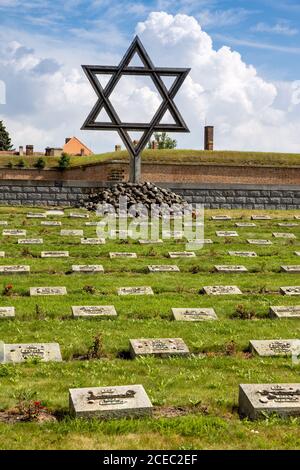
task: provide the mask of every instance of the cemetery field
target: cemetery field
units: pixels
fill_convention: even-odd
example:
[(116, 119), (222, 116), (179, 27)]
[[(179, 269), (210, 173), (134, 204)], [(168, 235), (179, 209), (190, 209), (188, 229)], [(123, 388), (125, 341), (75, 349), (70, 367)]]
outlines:
[[(261, 357), (249, 351), (249, 340), (300, 339), (300, 318), (288, 319), (271, 318), (269, 312), (272, 306), (300, 306), (300, 295), (282, 295), (280, 288), (286, 286), (300, 286), (300, 273), (282, 272), (281, 267), (300, 265), (300, 227), (300, 211), (205, 211), (205, 238), (214, 242), (203, 246), (193, 258), (170, 258), (167, 253), (186, 251), (185, 240), (164, 240), (162, 244), (142, 245), (135, 240), (108, 240), (102, 245), (80, 244), (80, 236), (61, 236), (60, 229), (83, 230), (84, 237), (96, 237), (96, 226), (85, 226), (86, 222), (99, 220), (94, 213), (87, 218), (69, 218), (70, 212), (87, 213), (81, 210), (66, 209), (63, 216), (27, 219), (28, 212), (41, 213), (46, 209), (2, 207), (0, 211), (0, 250), (6, 253), (0, 260), (0, 266), (30, 265), (30, 273), (0, 274), (0, 307), (15, 307), (15, 319), (0, 319), (0, 341), (7, 343), (59, 343), (63, 362), (43, 362), (33, 358), (24, 363), (0, 363), (0, 449), (295, 449), (300, 447), (300, 418), (280, 418), (274, 415), (258, 421), (241, 420), (238, 413), (238, 384), (299, 383), (300, 365), (290, 357)], [(154, 407), (153, 416), (136, 419), (97, 420), (75, 419), (69, 416), (68, 388), (128, 385), (142, 384)], [(132, 359), (129, 354), (129, 338), (182, 338), (190, 352), (190, 356), (169, 358), (147, 357)], [(113, 305), (118, 313), (115, 319), (73, 319), (71, 306)], [(219, 319), (207, 321), (178, 321), (173, 319), (172, 308), (213, 308)], [(22, 402), (25, 407), (32, 401), (39, 402), (48, 409), (47, 419), (20, 422), (12, 417)], [(243, 294), (227, 295), (209, 295), (201, 293), (204, 286), (237, 286)], [(58, 287), (66, 287), (67, 295), (29, 296), (30, 287)], [(117, 295), (117, 288), (151, 286), (155, 295)], [(104, 273), (72, 273), (72, 265), (99, 265), (103, 265)], [(215, 273), (214, 265), (243, 265), (248, 272), (230, 273)], [(147, 265), (178, 265), (180, 272), (148, 272)], [(41, 258), (40, 252), (62, 250), (70, 252), (68, 258)], [(109, 252), (136, 252), (137, 258), (109, 258)], [(256, 257), (229, 256), (228, 251), (255, 251)], [(26, 230), (26, 236), (6, 236), (1, 231), (14, 229)], [(43, 244), (18, 244), (18, 238), (43, 239)], [(271, 245), (249, 245), (248, 239), (271, 240)], [(250, 220), (251, 214), (270, 214), (271, 220)], [(238, 237), (217, 236), (215, 231), (237, 231)], [(233, 220), (220, 221), (210, 220), (213, 216), (227, 213)], [(273, 232), (294, 234), (296, 238), (275, 238)], [(44, 220), (60, 221), (62, 226), (42, 226)], [(239, 222), (254, 222), (254, 227), (235, 227)], [(99, 358), (86, 359), (90, 352), (96, 352)], [(278, 226), (279, 223), (292, 223), (294, 226)], [(100, 340), (100, 345), (95, 344), (95, 336)]]

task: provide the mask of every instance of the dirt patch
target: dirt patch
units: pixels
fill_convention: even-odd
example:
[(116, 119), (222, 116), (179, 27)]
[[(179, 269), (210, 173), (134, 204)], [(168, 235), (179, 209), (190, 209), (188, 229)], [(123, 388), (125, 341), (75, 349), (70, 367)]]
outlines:
[(34, 422), (38, 423), (55, 422), (57, 421), (57, 418), (53, 415), (47, 411), (45, 411), (41, 412), (38, 416), (33, 419), (29, 420), (27, 416), (23, 414), (22, 414), (16, 409), (12, 408), (14, 409), (4, 410), (6, 411), (0, 411), (0, 422), (4, 423), (13, 424), (21, 422)]
[(209, 414), (207, 406), (200, 404), (195, 405), (187, 406), (159, 406), (153, 407), (153, 418), (170, 418), (184, 416), (194, 414), (198, 414), (207, 415)]

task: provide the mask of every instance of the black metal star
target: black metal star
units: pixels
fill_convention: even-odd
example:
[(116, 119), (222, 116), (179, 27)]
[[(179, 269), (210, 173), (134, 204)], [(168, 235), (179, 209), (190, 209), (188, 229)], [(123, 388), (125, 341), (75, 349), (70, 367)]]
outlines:
[[(184, 81), (190, 70), (189, 68), (167, 68), (155, 67), (137, 35), (118, 66), (105, 66), (83, 65), (82, 67), (93, 88), (98, 96), (98, 100), (81, 128), (83, 130), (116, 130), (121, 138), (128, 151), (133, 158), (137, 157), (145, 147), (150, 139), (153, 132), (189, 132), (188, 128), (176, 106), (173, 100), (180, 87)], [(122, 123), (109, 98), (120, 79), (123, 75), (127, 75), (150, 76), (154, 83), (163, 101), (149, 124), (141, 123)], [(143, 131), (143, 135), (136, 145), (134, 145), (127, 131)], [(96, 74), (112, 75), (107, 84), (104, 89), (97, 79)], [(110, 118), (111, 122), (97, 122), (96, 119), (103, 108)], [(174, 121), (174, 124), (161, 124), (160, 122), (167, 110), (169, 111)], [(144, 66), (128, 66), (135, 53), (137, 53)], [(175, 80), (168, 91), (161, 77), (166, 76), (175, 77)]]

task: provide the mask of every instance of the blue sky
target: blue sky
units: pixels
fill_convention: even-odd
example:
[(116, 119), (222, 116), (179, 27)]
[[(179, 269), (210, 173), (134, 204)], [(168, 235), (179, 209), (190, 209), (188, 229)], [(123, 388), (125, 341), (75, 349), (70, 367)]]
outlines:
[[(180, 146), (199, 148), (202, 144), (200, 127), (207, 121), (216, 126), (217, 148), (297, 151), (300, 127), (300, 1), (287, 0), (283, 3), (275, 0), (246, 1), (242, 0), (147, 0), (141, 1), (89, 0), (0, 0), (0, 81), (6, 85), (6, 103), (0, 103), (0, 118), (4, 119), (13, 133), (16, 147), (30, 140), (40, 147), (59, 144), (69, 134), (78, 135), (97, 151), (110, 150), (116, 141), (115, 136), (98, 136), (79, 132), (80, 127), (95, 99), (79, 65), (86, 63), (114, 65), (118, 63), (135, 33), (139, 33), (155, 64), (173, 66), (192, 66), (192, 73), (177, 101), (192, 131), (190, 136), (178, 136)], [(144, 100), (149, 112), (156, 103), (153, 95), (135, 82), (127, 85), (127, 95)]]

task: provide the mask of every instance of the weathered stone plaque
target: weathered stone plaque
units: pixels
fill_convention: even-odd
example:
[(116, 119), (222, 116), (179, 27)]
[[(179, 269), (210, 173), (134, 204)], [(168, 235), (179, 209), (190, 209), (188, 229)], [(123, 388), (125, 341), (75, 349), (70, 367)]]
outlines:
[(50, 210), (46, 211), (46, 216), (64, 216), (64, 211), (60, 210)]
[(83, 237), (83, 230), (76, 230), (62, 229), (60, 233), (61, 236), (78, 236)]
[(230, 251), (227, 253), (231, 256), (244, 257), (257, 257), (257, 253), (256, 252), (248, 251)]
[(71, 218), (89, 218), (89, 214), (83, 213), (70, 213), (69, 216)]
[(204, 288), (203, 286), (203, 291), (205, 294), (212, 295), (234, 295), (243, 294), (237, 286), (205, 286)]
[(0, 307), (0, 319), (13, 319), (15, 316), (15, 308), (13, 307)]
[(278, 223), (278, 226), (281, 227), (295, 227), (300, 225), (297, 223), (287, 222), (285, 223)]
[(234, 224), (236, 225), (234, 226), (242, 228), (251, 227), (256, 227), (256, 224), (255, 223), (247, 222), (238, 222)]
[(246, 241), (250, 244), (257, 245), (272, 245), (272, 242), (270, 240), (260, 239), (249, 239)]
[(18, 239), (18, 244), (43, 244), (43, 239), (39, 238), (40, 239)]
[(216, 231), (216, 235), (219, 237), (237, 237), (239, 236), (237, 232), (235, 231)]
[(27, 218), (46, 218), (46, 214), (44, 213), (28, 213), (27, 216)]
[(59, 221), (54, 221), (48, 220), (50, 221), (42, 221), (41, 224), (43, 226), (60, 226), (63, 224)]
[(168, 230), (162, 230), (162, 237), (165, 238), (170, 238), (179, 239), (184, 238), (184, 235), (183, 231), (179, 230), (172, 231)]
[(300, 252), (297, 252), (296, 250), (295, 254), (296, 256), (300, 256)]
[(239, 388), (239, 412), (242, 417), (247, 417), (251, 420), (262, 418), (268, 414), (275, 413), (281, 417), (294, 416), (300, 416), (300, 384), (282, 384), (241, 384)]
[(41, 253), (41, 257), (44, 258), (54, 258), (69, 257), (69, 251), (42, 251)]
[(5, 257), (5, 252), (4, 251), (0, 251), (0, 256), (1, 258)]
[(300, 286), (289, 286), (285, 287), (280, 287), (280, 292), (284, 295), (300, 295)]
[(90, 222), (85, 222), (85, 224), (83, 225), (88, 226), (98, 226), (98, 225), (100, 226), (105, 225), (101, 223), (103, 222), (97, 221), (88, 221)]
[(110, 252), (109, 254), (110, 258), (137, 258), (137, 254), (133, 252)]
[(49, 295), (66, 295), (67, 293), (67, 291), (65, 287), (31, 287), (30, 290), (30, 296)]
[(117, 238), (123, 238), (132, 237), (132, 230), (125, 230), (119, 229), (121, 230), (110, 230), (110, 237)]
[(5, 229), (7, 230), (3, 230), (2, 234), (4, 235), (2, 236), (26, 236), (26, 230), (16, 229)]
[(83, 273), (103, 273), (104, 271), (104, 269), (102, 265), (72, 265), (72, 271), (78, 273), (78, 272)]
[(0, 266), (0, 274), (26, 274), (30, 272), (30, 266), (25, 265), (3, 266), (4, 265)]
[[(17, 363), (24, 362), (29, 359), (38, 359), (43, 362), (54, 361), (62, 361), (62, 359), (59, 344), (57, 343), (29, 343), (27, 344), (4, 344), (4, 350), (3, 359), (2, 363)], [(1, 352), (0, 355), (1, 358)]]
[(217, 216), (213, 216), (212, 215), (211, 220), (218, 221), (228, 221), (233, 219), (230, 216), (226, 215), (215, 215)]
[(130, 339), (130, 353), (133, 358), (141, 356), (157, 356), (161, 357), (180, 356), (185, 356), (189, 355), (189, 349), (181, 338), (159, 338), (155, 339)]
[(117, 313), (114, 306), (72, 306), (72, 310), (73, 316), (74, 318), (78, 318), (83, 317), (83, 318), (112, 317), (116, 317)]
[(300, 265), (288, 265), (284, 266), (281, 266), (281, 270), (287, 273), (300, 273)]
[(182, 321), (201, 321), (214, 320), (218, 320), (218, 318), (213, 308), (172, 308), (172, 312), (175, 320)]
[(271, 220), (272, 218), (271, 216), (267, 215), (252, 215), (251, 218), (253, 220)]
[(289, 356), (294, 354), (298, 356), (300, 353), (300, 340), (296, 339), (280, 340), (250, 340), (250, 346), (251, 350), (256, 353), (260, 356)]
[(191, 258), (196, 257), (196, 256), (195, 252), (185, 251), (181, 252), (170, 252), (168, 253), (170, 258)]
[(275, 238), (295, 239), (296, 239), (296, 236), (294, 234), (290, 233), (284, 233), (274, 232), (273, 235)]
[(155, 239), (151, 240), (147, 239), (148, 240), (144, 239), (140, 239), (139, 242), (139, 244), (158, 244), (163, 243), (163, 240), (159, 239)]
[(179, 272), (180, 270), (178, 266), (174, 265), (149, 265), (148, 268), (149, 272), (153, 273), (160, 272)]
[(271, 307), (270, 308), (270, 314), (272, 317), (281, 318), (300, 318), (300, 306), (273, 306)]
[(215, 265), (215, 269), (217, 272), (230, 273), (237, 273), (248, 272), (247, 268), (245, 266), (239, 265)]
[(188, 244), (191, 245), (195, 245), (195, 246), (199, 245), (201, 246), (207, 244), (212, 244), (214, 243), (213, 240), (209, 239), (196, 239), (194, 240), (188, 240)]
[(117, 293), (118, 291), (118, 295), (154, 295), (152, 288), (147, 286), (140, 286), (138, 287), (124, 287), (118, 288)]
[(8, 222), (6, 221), (0, 220), (0, 226), (7, 226), (8, 224)]
[(69, 394), (70, 414), (77, 418), (98, 418), (105, 419), (129, 417), (138, 417), (151, 415), (152, 411), (152, 405), (142, 385), (129, 385), (127, 386), (97, 387), (89, 388), (70, 389)]
[(105, 239), (103, 238), (81, 238), (81, 244), (96, 245), (105, 244)]

